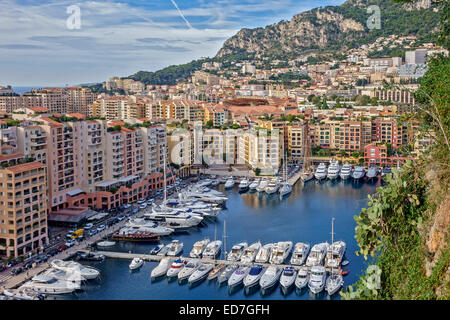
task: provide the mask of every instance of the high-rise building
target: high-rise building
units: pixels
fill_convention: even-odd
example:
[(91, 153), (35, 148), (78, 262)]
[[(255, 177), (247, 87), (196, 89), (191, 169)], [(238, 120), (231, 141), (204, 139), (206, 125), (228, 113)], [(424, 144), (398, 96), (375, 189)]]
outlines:
[(18, 154), (7, 156), (0, 156), (0, 243), (0, 257), (16, 257), (28, 254), (36, 253), (41, 250), (48, 241), (47, 212), (47, 192), (46, 170), (45, 165), (37, 161), (30, 162), (24, 161), (23, 154)]

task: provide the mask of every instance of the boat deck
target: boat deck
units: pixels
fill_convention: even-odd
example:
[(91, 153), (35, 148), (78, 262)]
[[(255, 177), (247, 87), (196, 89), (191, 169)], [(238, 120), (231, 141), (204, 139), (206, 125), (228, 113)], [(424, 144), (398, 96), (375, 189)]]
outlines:
[[(164, 258), (169, 256), (162, 256), (146, 254), (138, 253), (115, 252), (111, 251), (94, 251), (93, 253), (97, 254), (101, 254), (108, 258), (122, 259), (126, 259), (131, 260), (135, 258), (141, 258), (145, 261), (150, 261), (157, 262)], [(276, 264), (264, 263), (255, 263), (257, 262), (247, 263), (230, 261), (217, 259), (199, 258), (183, 257), (182, 258), (188, 261), (193, 260), (198, 260), (203, 263), (214, 264), (222, 264), (229, 265), (236, 264), (240, 266), (246, 266), (261, 265), (265, 267), (273, 266)], [(279, 264), (275, 265), (281, 268), (292, 267), (298, 271), (302, 266), (293, 265), (289, 264)], [(180, 256), (170, 258), (181, 258)], [(331, 269), (326, 271), (331, 272)], [(337, 274), (338, 269), (335, 270)]]

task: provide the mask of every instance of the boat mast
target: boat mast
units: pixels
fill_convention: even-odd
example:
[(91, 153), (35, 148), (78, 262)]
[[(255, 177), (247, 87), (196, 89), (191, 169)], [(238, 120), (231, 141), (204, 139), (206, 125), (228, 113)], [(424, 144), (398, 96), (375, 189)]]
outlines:
[(166, 173), (166, 154), (164, 149), (164, 165), (163, 169), (164, 175), (164, 203), (167, 203), (167, 190)]
[(331, 233), (332, 239), (332, 244), (334, 241), (334, 222), (335, 218), (333, 216), (332, 221), (332, 229)]
[(226, 220), (224, 220), (224, 229), (223, 236), (224, 250), (223, 254), (224, 256), (224, 260), (226, 260), (226, 237), (227, 239), (226, 232)]
[[(216, 235), (217, 229), (215, 225), (214, 241), (215, 243), (216, 239)], [(218, 254), (215, 254), (214, 257), (214, 267), (216, 264), (216, 255)]]

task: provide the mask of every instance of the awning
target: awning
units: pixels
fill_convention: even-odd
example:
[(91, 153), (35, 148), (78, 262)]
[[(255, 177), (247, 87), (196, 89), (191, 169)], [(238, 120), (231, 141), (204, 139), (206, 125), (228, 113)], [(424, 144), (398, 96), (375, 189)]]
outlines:
[(79, 194), (84, 192), (83, 190), (78, 188), (79, 189), (77, 189), (67, 192), (67, 196), (68, 195), (72, 197)]

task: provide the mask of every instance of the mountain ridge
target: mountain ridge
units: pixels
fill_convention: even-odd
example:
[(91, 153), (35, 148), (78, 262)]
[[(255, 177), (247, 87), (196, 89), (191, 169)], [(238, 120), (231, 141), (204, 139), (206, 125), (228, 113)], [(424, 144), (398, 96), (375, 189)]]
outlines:
[[(417, 2), (403, 4), (388, 0), (348, 0), (340, 6), (331, 6), (316, 8), (296, 14), (288, 21), (284, 20), (271, 25), (250, 29), (245, 27), (225, 41), (222, 47), (213, 58), (199, 59), (178, 66), (173, 65), (154, 72), (140, 71), (128, 77), (144, 83), (157, 85), (164, 84), (173, 85), (180, 81), (185, 81), (196, 71), (201, 69), (202, 62), (211, 61), (223, 62), (225, 68), (232, 63), (255, 60), (264, 61), (265, 65), (270, 66), (270, 62), (276, 60), (288, 61), (305, 60), (308, 56), (326, 53), (344, 53), (347, 49), (374, 42), (379, 36), (388, 36), (393, 34), (404, 35), (417, 35), (417, 45), (426, 42), (431, 42), (434, 37), (434, 31), (438, 29), (439, 21), (439, 12), (431, 7), (431, 0), (421, 0)], [(381, 13), (381, 29), (368, 30), (366, 23), (372, 13), (368, 13), (367, 8), (371, 5), (378, 5)]]

